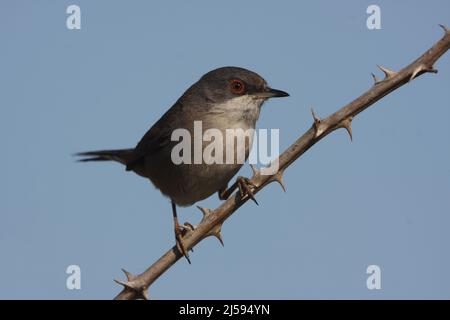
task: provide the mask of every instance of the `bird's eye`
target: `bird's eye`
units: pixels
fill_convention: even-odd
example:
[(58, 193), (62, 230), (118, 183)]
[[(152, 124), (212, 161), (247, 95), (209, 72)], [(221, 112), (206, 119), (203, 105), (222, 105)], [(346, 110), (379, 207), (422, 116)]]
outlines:
[(245, 85), (243, 81), (236, 79), (230, 81), (230, 89), (232, 93), (236, 94), (240, 94), (244, 93), (245, 89)]

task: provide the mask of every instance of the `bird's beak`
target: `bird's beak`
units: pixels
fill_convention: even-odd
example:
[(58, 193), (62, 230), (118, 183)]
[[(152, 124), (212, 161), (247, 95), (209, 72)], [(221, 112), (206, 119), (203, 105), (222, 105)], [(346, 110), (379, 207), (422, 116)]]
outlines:
[(282, 97), (286, 97), (290, 95), (286, 92), (281, 90), (273, 89), (269, 87), (267, 87), (261, 92), (259, 92), (255, 93), (255, 96), (262, 98), (267, 98)]

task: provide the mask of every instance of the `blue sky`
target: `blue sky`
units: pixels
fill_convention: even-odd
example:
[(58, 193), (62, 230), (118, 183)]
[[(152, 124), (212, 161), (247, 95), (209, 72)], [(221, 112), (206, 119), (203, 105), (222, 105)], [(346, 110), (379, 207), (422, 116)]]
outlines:
[[(280, 128), (280, 148), (284, 149), (311, 126), (310, 106), (321, 116), (327, 116), (372, 86), (371, 72), (377, 72), (376, 63), (395, 70), (409, 64), (443, 35), (438, 23), (450, 25), (450, 3), (446, 1), (179, 1), (1, 1), (0, 5), (0, 130), (2, 155), (0, 159), (0, 298), (111, 299), (120, 289), (111, 279), (122, 278), (120, 267), (138, 274), (174, 244), (170, 203), (146, 180), (125, 171), (115, 163), (77, 164), (71, 155), (76, 152), (94, 149), (133, 147), (150, 126), (164, 113), (189, 85), (212, 68), (229, 65), (243, 66), (259, 73), (274, 87), (288, 91), (292, 96), (265, 104), (257, 128)], [(341, 129), (320, 142), (285, 172), (286, 194), (277, 185), (270, 185), (257, 195), (259, 208), (249, 201), (223, 226), (224, 249), (213, 238), (200, 243), (191, 256), (192, 266), (182, 260), (152, 285), (150, 295), (157, 299), (265, 298), (269, 299), (334, 298), (450, 298), (450, 232), (450, 148), (448, 143), (450, 136), (450, 62), (448, 53), (436, 65), (438, 75), (425, 75), (388, 96), (353, 120), (354, 139), (352, 143)], [(66, 29), (66, 7), (72, 3), (81, 6), (81, 30)], [(81, 290), (66, 289), (66, 267), (73, 264), (81, 266)], [(374, 264), (381, 267), (381, 290), (366, 289), (366, 267)], [(371, 4), (380, 5), (382, 30), (368, 30), (366, 8)], [(179, 210), (180, 220), (196, 223), (202, 216), (195, 206)], [(221, 202), (214, 196), (198, 204), (214, 209)], [(246, 165), (240, 175), (251, 174)]]

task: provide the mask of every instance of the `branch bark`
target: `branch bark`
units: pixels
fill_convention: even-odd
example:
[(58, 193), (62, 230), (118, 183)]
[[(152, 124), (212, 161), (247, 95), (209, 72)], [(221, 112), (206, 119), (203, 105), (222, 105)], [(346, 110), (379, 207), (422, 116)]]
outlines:
[[(313, 121), (313, 126), (299, 138), (276, 159), (279, 169), (275, 175), (262, 175), (260, 171), (252, 166), (253, 176), (250, 182), (255, 186), (254, 195), (271, 182), (278, 182), (284, 190), (283, 176), (284, 170), (315, 144), (330, 133), (340, 128), (346, 129), (351, 139), (352, 135), (351, 123), (355, 116), (391, 92), (425, 73), (437, 73), (433, 66), (436, 61), (450, 48), (450, 30), (443, 25), (445, 35), (419, 58), (398, 72), (391, 71), (386, 68), (379, 66), (380, 70), (385, 74), (384, 79), (380, 80), (373, 73), (374, 85), (359, 97), (326, 118), (320, 119), (312, 109)], [(188, 230), (182, 239), (188, 251), (208, 236), (215, 236), (222, 244), (221, 228), (225, 220), (229, 217), (248, 200), (248, 196), (240, 197), (239, 191), (214, 210), (199, 207), (203, 214), (203, 218), (195, 230)], [(125, 288), (114, 299), (148, 299), (148, 287), (183, 256), (175, 245), (152, 265), (140, 275), (135, 276), (123, 269), (128, 281), (115, 280)]]

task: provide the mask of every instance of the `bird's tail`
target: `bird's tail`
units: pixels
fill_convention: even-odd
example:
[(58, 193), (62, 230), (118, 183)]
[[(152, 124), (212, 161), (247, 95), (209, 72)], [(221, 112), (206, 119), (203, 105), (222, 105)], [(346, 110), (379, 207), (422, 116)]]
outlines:
[(77, 161), (83, 162), (96, 161), (115, 161), (126, 165), (128, 160), (131, 156), (134, 149), (121, 149), (117, 150), (104, 150), (84, 152), (78, 153), (74, 155), (84, 157)]

